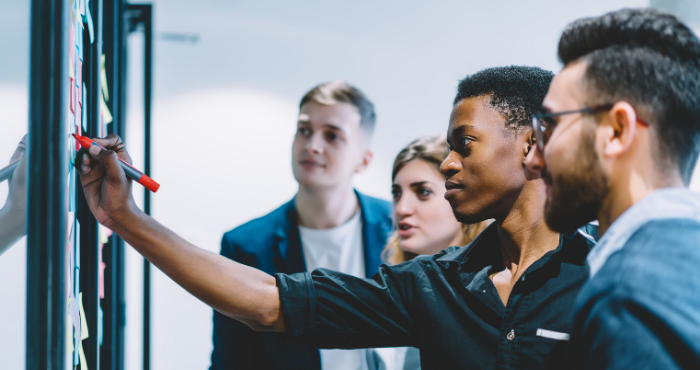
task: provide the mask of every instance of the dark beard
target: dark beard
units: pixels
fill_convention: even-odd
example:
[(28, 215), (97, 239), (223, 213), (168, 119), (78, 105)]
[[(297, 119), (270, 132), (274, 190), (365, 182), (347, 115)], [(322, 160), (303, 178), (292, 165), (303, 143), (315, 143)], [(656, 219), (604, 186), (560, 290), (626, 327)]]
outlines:
[(572, 233), (578, 228), (597, 218), (597, 214), (609, 192), (609, 184), (598, 159), (594, 148), (595, 130), (591, 125), (583, 129), (582, 136), (577, 149), (576, 160), (567, 170), (552, 178), (550, 173), (544, 175), (552, 186), (550, 194), (547, 198), (545, 206), (545, 219), (548, 226), (551, 230), (562, 233)]

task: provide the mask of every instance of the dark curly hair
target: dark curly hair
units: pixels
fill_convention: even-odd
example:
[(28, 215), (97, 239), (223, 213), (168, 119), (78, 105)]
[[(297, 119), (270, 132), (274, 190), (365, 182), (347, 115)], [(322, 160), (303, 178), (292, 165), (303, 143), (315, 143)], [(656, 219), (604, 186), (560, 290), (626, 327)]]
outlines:
[(700, 40), (691, 30), (674, 16), (651, 9), (623, 9), (597, 17), (580, 19), (568, 25), (561, 36), (558, 48), (558, 57), (565, 65), (578, 60), (587, 62), (586, 77), (588, 105), (610, 104), (623, 100), (633, 105), (640, 115), (650, 123), (656, 135), (657, 164), (660, 169), (668, 168), (669, 160), (671, 165), (678, 165), (683, 181), (688, 185), (700, 151)]
[(507, 66), (484, 69), (463, 79), (459, 83), (456, 96), (453, 103), (455, 106), (464, 99), (480, 96), (491, 96), (490, 103), (505, 118), (507, 126), (514, 129), (531, 127), (531, 115), (541, 111), (543, 101), (553, 77), (553, 73), (537, 67), (515, 66)]

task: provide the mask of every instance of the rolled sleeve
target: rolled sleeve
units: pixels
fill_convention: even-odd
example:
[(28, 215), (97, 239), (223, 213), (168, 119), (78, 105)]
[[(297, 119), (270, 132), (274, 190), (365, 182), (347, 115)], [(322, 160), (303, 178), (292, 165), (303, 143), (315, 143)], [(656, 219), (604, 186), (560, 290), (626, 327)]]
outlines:
[(307, 272), (288, 275), (280, 273), (275, 275), (279, 291), (282, 312), (285, 323), (286, 330), (282, 337), (285, 344), (309, 344), (310, 340), (309, 334), (313, 332), (314, 318), (316, 295), (311, 274)]
[(405, 292), (405, 284), (397, 283), (406, 279), (397, 278), (395, 267), (382, 266), (372, 279), (365, 279), (325, 269), (318, 269), (310, 273), (299, 273), (290, 275), (280, 274), (275, 275), (278, 284), (282, 313), (285, 321), (286, 331), (282, 336), (282, 341), (286, 344), (304, 344), (319, 348), (337, 348), (342, 349), (408, 346), (414, 345), (412, 335), (412, 321), (408, 311), (411, 295)]

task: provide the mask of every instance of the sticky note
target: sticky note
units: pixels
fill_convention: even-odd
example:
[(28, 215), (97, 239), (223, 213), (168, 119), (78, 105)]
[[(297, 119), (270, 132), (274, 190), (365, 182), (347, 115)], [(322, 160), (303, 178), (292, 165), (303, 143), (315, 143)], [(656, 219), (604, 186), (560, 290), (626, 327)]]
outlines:
[(113, 116), (112, 116), (106, 103), (103, 95), (101, 102), (100, 108), (101, 112), (101, 116), (103, 120), (104, 124), (108, 124), (112, 122), (113, 120)]
[[(82, 123), (82, 127), (83, 131), (87, 131), (87, 126), (86, 128), (87, 120), (87, 104), (85, 104), (81, 106), (82, 110), (82, 120), (81, 118)], [(83, 101), (87, 100), (85, 83), (83, 83), (82, 91), (83, 97)]]
[(107, 83), (107, 78), (105, 62), (106, 64), (106, 58), (105, 54), (101, 54), (101, 86), (103, 94), (103, 99), (106, 101), (110, 100), (109, 99), (109, 95)]
[(73, 77), (70, 77), (70, 100), (69, 105), (70, 103), (70, 109), (71, 113), (75, 114), (75, 82)]
[(79, 345), (79, 353), (81, 370), (88, 370), (87, 362), (86, 359), (82, 344), (82, 340)]
[[(73, 26), (69, 24), (69, 41), (68, 45), (69, 51), (69, 56), (71, 56), (72, 58), (74, 47), (75, 49), (75, 31)], [(70, 66), (72, 66), (72, 62), (71, 60)]]
[[(75, 212), (76, 208), (76, 197), (75, 195), (76, 191), (72, 189), (72, 184), (75, 184), (75, 179), (76, 177), (75, 172), (75, 168), (71, 167), (70, 173), (69, 188), (70, 193), (69, 200), (69, 212)], [(74, 154), (76, 152), (70, 151)]]
[(82, 65), (83, 63), (81, 58), (79, 54), (76, 60), (76, 68), (75, 81), (77, 89), (76, 94), (77, 92), (78, 102), (82, 107), (83, 103), (83, 99), (82, 95), (83, 93), (82, 86), (84, 85), (82, 79)]
[(88, 27), (89, 35), (91, 45), (94, 41), (94, 28), (91, 14), (89, 4), (89, 0), (85, 0), (85, 10), (83, 13), (83, 18), (85, 23), (87, 23)]
[[(67, 326), (66, 328), (67, 340), (67, 352), (70, 353), (74, 351), (73, 338), (73, 330), (72, 323), (70, 318), (70, 314), (68, 314), (66, 318), (66, 322)], [(68, 301), (68, 305), (70, 305), (71, 298), (69, 298)]]
[(82, 292), (80, 292), (79, 295), (79, 307), (81, 326), (81, 335), (80, 339), (83, 340), (88, 338), (89, 336), (87, 323), (85, 318), (85, 314), (83, 306), (82, 297)]

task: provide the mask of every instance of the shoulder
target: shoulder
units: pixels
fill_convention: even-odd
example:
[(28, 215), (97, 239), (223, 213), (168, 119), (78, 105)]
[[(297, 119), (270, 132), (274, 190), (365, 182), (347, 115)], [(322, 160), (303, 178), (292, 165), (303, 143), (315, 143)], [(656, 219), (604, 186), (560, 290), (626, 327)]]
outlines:
[(392, 213), (392, 206), (391, 202), (381, 199), (373, 197), (363, 194), (358, 191), (356, 193), (360, 202), (361, 206), (365, 212), (372, 213), (379, 217), (383, 217), (390, 218)]
[(648, 307), (656, 306), (654, 302), (673, 302), (676, 308), (682, 310), (687, 309), (690, 314), (700, 303), (700, 296), (689, 287), (700, 281), (700, 244), (700, 221), (680, 218), (657, 220), (647, 222), (635, 232), (625, 243), (623, 248), (611, 255), (601, 269), (590, 279), (581, 296), (585, 300), (607, 297), (608, 300), (632, 303), (643, 303)]
[(222, 247), (227, 244), (229, 247), (240, 246), (244, 246), (247, 248), (255, 248), (259, 245), (270, 245), (269, 241), (274, 237), (276, 231), (282, 228), (288, 228), (291, 222), (289, 218), (290, 207), (293, 207), (292, 200), (267, 214), (258, 218), (249, 221), (225, 233), (222, 240)]

